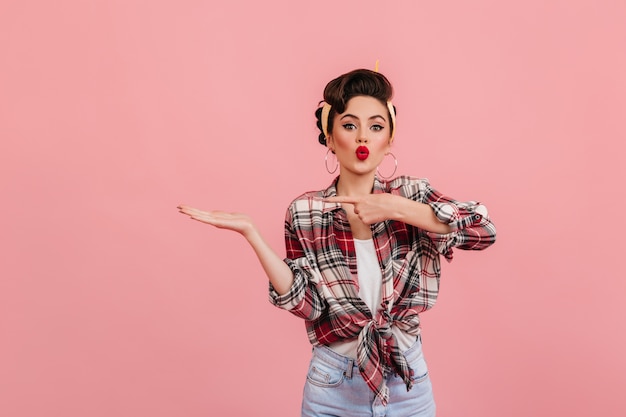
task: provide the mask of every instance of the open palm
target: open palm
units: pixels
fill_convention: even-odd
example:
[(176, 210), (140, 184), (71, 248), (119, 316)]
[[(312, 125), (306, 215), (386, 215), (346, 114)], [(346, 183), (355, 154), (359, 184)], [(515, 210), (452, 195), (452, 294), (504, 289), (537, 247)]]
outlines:
[(221, 211), (205, 211), (195, 208), (183, 205), (177, 207), (180, 213), (188, 215), (193, 219), (214, 226), (218, 228), (232, 230), (244, 235), (248, 234), (254, 227), (252, 220), (249, 216), (241, 213), (232, 213)]

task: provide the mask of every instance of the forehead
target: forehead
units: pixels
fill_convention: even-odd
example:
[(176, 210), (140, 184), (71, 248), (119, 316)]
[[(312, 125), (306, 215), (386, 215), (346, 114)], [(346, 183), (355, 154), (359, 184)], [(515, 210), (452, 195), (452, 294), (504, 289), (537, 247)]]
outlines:
[(346, 108), (343, 114), (352, 114), (356, 116), (362, 116), (369, 117), (379, 115), (386, 118), (387, 112), (386, 106), (377, 99), (370, 96), (356, 96), (347, 101)]

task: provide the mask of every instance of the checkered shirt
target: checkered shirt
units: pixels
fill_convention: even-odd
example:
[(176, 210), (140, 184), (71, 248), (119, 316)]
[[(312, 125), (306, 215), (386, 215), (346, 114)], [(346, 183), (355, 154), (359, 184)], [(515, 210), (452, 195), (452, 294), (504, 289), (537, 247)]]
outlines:
[(451, 262), (454, 248), (480, 251), (495, 242), (496, 230), (489, 218), (485, 206), (475, 201), (460, 202), (442, 195), (431, 187), (427, 179), (400, 176), (387, 182), (375, 177), (373, 193), (390, 193), (430, 205), (438, 219), (452, 228), (452, 232), (444, 235), (429, 232), (398, 221), (388, 220), (371, 225), (372, 236), (383, 278), (381, 306), (374, 315), (358, 295), (359, 288), (355, 249), (348, 219), (340, 204), (323, 202), (323, 198), (335, 196), (337, 179), (325, 190), (305, 193), (293, 201), (287, 211), (285, 222), (286, 262), (294, 273), (294, 283), (287, 293), (279, 295), (270, 284), (270, 302), (305, 320), (309, 340), (315, 346), (357, 338), (357, 361), (361, 375), (376, 395), (386, 404), (388, 399), (388, 389), (385, 382), (385, 372), (394, 372), (401, 376), (410, 390), (412, 372), (391, 331), (392, 325), (411, 335), (417, 336), (420, 331), (419, 313), (430, 309), (437, 299), (440, 276), (440, 254)]

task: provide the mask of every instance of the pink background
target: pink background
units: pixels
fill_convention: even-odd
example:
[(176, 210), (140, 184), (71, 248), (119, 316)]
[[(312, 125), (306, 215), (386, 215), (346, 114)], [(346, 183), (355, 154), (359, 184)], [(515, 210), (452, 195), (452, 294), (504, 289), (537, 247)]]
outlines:
[(437, 189), (457, 198), (483, 200), (498, 227), (499, 241), (484, 253), (456, 252), (455, 262), (444, 265), (442, 291), (437, 307), (423, 316), (425, 349), (441, 417), (564, 416), (623, 416), (626, 409), (624, 210), (626, 107), (626, 3), (622, 1), (336, 1), (155, 1), (3, 0), (0, 13), (0, 416), (296, 416), (310, 352), (302, 321), (268, 304), (266, 278), (242, 237), (193, 222), (176, 212), (177, 204), (251, 213), (273, 247), (283, 255), (282, 224), (286, 205), (302, 191), (324, 188), (333, 178), (326, 173), (312, 115), (327, 80), (356, 67), (373, 68), (375, 61), (395, 85), (399, 124), (394, 147), (403, 173), (429, 178)]

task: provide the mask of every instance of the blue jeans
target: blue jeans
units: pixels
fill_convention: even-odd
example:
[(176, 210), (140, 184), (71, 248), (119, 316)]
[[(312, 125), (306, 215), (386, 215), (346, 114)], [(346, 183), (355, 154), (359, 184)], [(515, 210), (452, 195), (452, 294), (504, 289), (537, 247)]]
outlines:
[(387, 406), (383, 405), (370, 389), (360, 374), (355, 360), (341, 355), (324, 346), (314, 347), (304, 389), (302, 412), (302, 417), (384, 417), (435, 417), (435, 404), (427, 367), (422, 351), (421, 338), (418, 337), (416, 343), (404, 353), (408, 362), (414, 371), (413, 388), (407, 392), (406, 385), (400, 377), (390, 372), (386, 376), (386, 382), (389, 389), (389, 400)]

